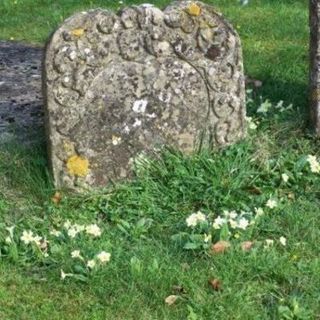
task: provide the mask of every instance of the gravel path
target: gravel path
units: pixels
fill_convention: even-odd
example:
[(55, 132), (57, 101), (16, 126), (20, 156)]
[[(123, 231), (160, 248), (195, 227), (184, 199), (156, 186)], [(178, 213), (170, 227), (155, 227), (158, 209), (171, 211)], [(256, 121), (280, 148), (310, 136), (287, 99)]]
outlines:
[(14, 139), (16, 142), (33, 143), (34, 139), (43, 136), (43, 105), (41, 89), (41, 65), (43, 52), (43, 48), (20, 43), (4, 41), (0, 41), (0, 142)]

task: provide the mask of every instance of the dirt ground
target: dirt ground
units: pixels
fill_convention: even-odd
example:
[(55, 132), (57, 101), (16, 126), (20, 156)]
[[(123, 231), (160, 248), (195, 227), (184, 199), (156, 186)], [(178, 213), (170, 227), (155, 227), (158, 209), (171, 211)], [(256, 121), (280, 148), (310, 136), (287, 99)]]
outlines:
[(43, 48), (10, 41), (0, 41), (0, 142), (11, 140), (15, 140), (16, 142), (31, 143), (36, 138), (43, 135), (43, 103), (41, 89), (41, 68), (43, 52)]

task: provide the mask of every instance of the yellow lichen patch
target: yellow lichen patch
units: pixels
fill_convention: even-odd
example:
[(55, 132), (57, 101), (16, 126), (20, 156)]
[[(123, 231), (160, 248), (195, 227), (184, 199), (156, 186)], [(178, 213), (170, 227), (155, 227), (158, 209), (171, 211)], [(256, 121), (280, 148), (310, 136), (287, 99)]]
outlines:
[(71, 155), (75, 153), (74, 146), (71, 142), (67, 141), (66, 140), (63, 144), (63, 147), (64, 151), (67, 155)]
[(76, 37), (80, 37), (84, 34), (85, 30), (81, 28), (76, 28), (78, 29), (73, 29), (71, 32), (72, 35)]
[(86, 159), (77, 155), (73, 155), (75, 156), (71, 156), (67, 161), (67, 165), (68, 173), (73, 176), (77, 176), (84, 177), (88, 174), (89, 166), (89, 161)]
[(201, 8), (195, 3), (191, 3), (186, 10), (188, 14), (189, 14), (193, 16), (199, 16), (201, 13)]
[(320, 89), (318, 88), (314, 89), (313, 89), (311, 93), (311, 100), (316, 101), (320, 99)]

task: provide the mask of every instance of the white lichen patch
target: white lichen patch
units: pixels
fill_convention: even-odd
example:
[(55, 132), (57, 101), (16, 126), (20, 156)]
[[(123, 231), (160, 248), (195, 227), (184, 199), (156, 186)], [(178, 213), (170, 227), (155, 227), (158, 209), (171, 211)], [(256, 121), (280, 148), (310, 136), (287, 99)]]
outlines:
[(70, 82), (70, 78), (67, 76), (63, 78), (63, 82), (66, 84)]
[(130, 133), (130, 129), (128, 125), (125, 125), (123, 129), (123, 132), (126, 134)]
[(165, 92), (160, 92), (159, 97), (158, 97), (160, 101), (164, 102), (165, 103), (169, 103), (171, 99), (172, 95), (169, 91), (169, 93)]
[(118, 136), (112, 135), (112, 144), (115, 146), (120, 144), (122, 139), (122, 138)]
[(150, 114), (145, 115), (147, 116), (147, 118), (153, 119), (157, 117), (158, 116), (154, 113)]
[(137, 119), (135, 119), (135, 121), (133, 125), (134, 128), (137, 127), (141, 126), (141, 122), (142, 124), (141, 120)]
[(132, 110), (137, 113), (144, 113), (146, 109), (148, 102), (147, 100), (136, 100), (134, 103)]
[(69, 58), (72, 60), (76, 59), (77, 55), (76, 51), (71, 51), (70, 55), (69, 53)]

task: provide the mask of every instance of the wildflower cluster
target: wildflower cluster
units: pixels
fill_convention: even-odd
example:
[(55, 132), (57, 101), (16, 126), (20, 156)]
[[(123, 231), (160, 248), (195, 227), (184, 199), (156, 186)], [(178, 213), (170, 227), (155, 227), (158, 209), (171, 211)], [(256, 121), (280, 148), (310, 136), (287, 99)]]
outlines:
[[(90, 271), (98, 266), (104, 265), (111, 260), (111, 253), (103, 250), (93, 255), (92, 254), (95, 245), (92, 241), (88, 241), (88, 237), (92, 239), (96, 239), (102, 235), (102, 229), (95, 223), (86, 225), (82, 224), (72, 223), (68, 220), (61, 224), (58, 230), (54, 228), (45, 232), (40, 235), (31, 230), (26, 229), (14, 232), (15, 226), (5, 227), (9, 234), (4, 240), (8, 249), (16, 247), (29, 259), (46, 259), (46, 263), (59, 263), (61, 260), (61, 267), (65, 263), (72, 272), (68, 274), (61, 268), (61, 280), (71, 276), (77, 279), (84, 279)], [(83, 251), (78, 248), (71, 248), (74, 244), (72, 240), (77, 237), (77, 246), (83, 248)], [(70, 263), (70, 256), (73, 262), (74, 264)], [(81, 237), (81, 235), (87, 235), (87, 237)]]
[(310, 155), (308, 155), (307, 158), (307, 162), (308, 162), (310, 166), (311, 172), (316, 173), (320, 173), (320, 164), (317, 159), (316, 156)]

